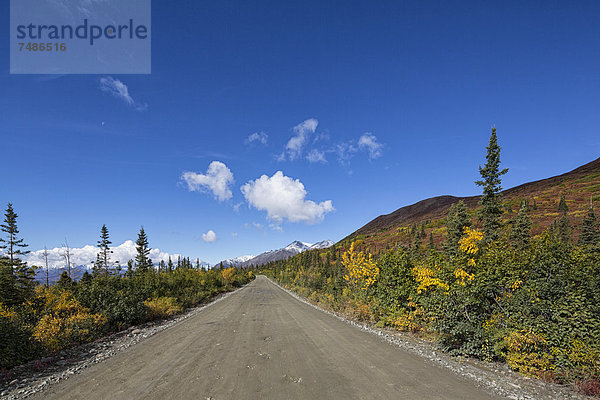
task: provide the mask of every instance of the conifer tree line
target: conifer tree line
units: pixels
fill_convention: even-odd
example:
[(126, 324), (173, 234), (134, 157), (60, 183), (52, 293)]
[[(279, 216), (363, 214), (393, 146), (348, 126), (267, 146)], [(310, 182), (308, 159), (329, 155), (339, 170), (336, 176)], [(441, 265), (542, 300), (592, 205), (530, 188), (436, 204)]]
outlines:
[[(463, 200), (450, 206), (444, 220), (417, 222), (388, 231), (353, 236), (325, 250), (308, 251), (285, 260), (269, 263), (258, 268), (257, 273), (264, 273), (283, 285), (325, 308), (357, 320), (435, 338), (438, 348), (453, 354), (506, 362), (513, 369), (525, 375), (562, 383), (575, 383), (583, 394), (600, 394), (600, 366), (600, 230), (592, 197), (579, 226), (575, 227), (569, 210), (571, 205), (563, 192), (558, 194), (555, 205), (528, 198), (519, 198), (517, 210), (513, 200), (502, 203), (502, 178), (509, 170), (501, 166), (501, 148), (493, 127), (486, 150), (485, 164), (479, 167), (480, 180), (474, 182), (483, 189), (478, 206), (471, 210)], [(533, 235), (532, 210), (539, 214), (542, 203), (545, 210), (554, 207), (548, 215), (558, 215), (548, 227), (535, 226), (537, 234)], [(371, 251), (376, 256), (373, 262), (369, 256)], [(443, 240), (434, 240), (434, 232)]]

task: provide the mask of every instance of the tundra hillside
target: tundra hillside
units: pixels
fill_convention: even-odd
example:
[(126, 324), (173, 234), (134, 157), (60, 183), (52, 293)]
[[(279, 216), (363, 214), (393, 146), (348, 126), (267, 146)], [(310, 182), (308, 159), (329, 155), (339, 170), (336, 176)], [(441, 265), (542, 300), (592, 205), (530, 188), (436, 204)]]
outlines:
[(375, 325), (411, 332), (435, 340), (441, 349), (453, 354), (505, 362), (520, 373), (550, 381), (575, 384), (580, 393), (600, 396), (600, 252), (600, 233), (594, 209), (600, 198), (600, 159), (567, 174), (527, 184), (505, 191), (501, 191), (501, 176), (508, 171), (500, 169), (500, 150), (494, 130), (487, 148), (486, 163), (480, 170), (483, 195), (469, 198), (443, 197), (426, 200), (376, 219), (329, 249), (302, 253), (287, 260), (266, 264), (258, 269), (282, 284), (326, 308)]

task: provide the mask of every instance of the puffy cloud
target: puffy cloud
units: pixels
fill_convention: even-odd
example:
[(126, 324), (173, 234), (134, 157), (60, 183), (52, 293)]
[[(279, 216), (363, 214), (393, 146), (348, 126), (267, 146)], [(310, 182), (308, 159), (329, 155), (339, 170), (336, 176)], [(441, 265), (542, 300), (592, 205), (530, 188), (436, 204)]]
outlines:
[(248, 137), (245, 141), (246, 144), (249, 144), (255, 142), (261, 143), (262, 145), (266, 145), (268, 140), (268, 136), (265, 132), (262, 132), (258, 133), (254, 133), (248, 136)]
[(229, 187), (234, 181), (233, 175), (231, 171), (224, 163), (217, 161), (212, 161), (207, 170), (206, 174), (202, 174), (188, 171), (183, 173), (181, 179), (186, 182), (190, 191), (211, 191), (218, 201), (224, 201), (232, 198), (232, 193)]
[(108, 76), (100, 79), (100, 89), (105, 92), (106, 92), (123, 101), (127, 104), (133, 107), (139, 111), (143, 111), (147, 109), (147, 104), (138, 103), (134, 100), (130, 94), (127, 86), (121, 81), (112, 77)]
[(201, 236), (203, 241), (207, 243), (211, 243), (216, 241), (219, 239), (213, 230), (209, 230), (208, 232), (202, 234)]
[(325, 214), (334, 210), (331, 200), (324, 201), (319, 203), (306, 199), (307, 192), (302, 183), (298, 180), (286, 176), (280, 171), (278, 171), (271, 177), (264, 175), (257, 179), (249, 182), (242, 186), (241, 190), (246, 199), (251, 206), (259, 210), (267, 211), (267, 217), (278, 225), (285, 220), (292, 222), (303, 222), (309, 224), (317, 223), (323, 220)]
[(306, 157), (309, 162), (314, 163), (319, 163), (317, 162), (326, 163), (327, 161), (324, 152), (317, 149), (312, 149), (307, 155)]
[(359, 138), (358, 145), (360, 150), (364, 151), (368, 151), (369, 155), (369, 159), (375, 159), (381, 157), (382, 153), (383, 145), (377, 141), (376, 136), (371, 133), (365, 133)]
[(307, 143), (310, 135), (315, 132), (318, 125), (318, 120), (311, 118), (297, 125), (293, 129), (295, 135), (291, 137), (286, 145), (285, 150), (279, 158), (279, 160), (285, 160), (287, 154), (287, 158), (292, 161), (301, 157), (304, 147)]
[[(79, 248), (69, 248), (70, 258), (73, 265), (84, 265), (90, 267), (96, 259), (96, 256), (99, 251), (99, 247), (89, 245)], [(111, 248), (113, 253), (109, 256), (113, 263), (119, 261), (120, 265), (125, 268), (128, 260), (134, 259), (137, 253), (135, 244), (132, 240), (128, 240), (118, 246)], [(65, 253), (65, 248), (48, 249), (48, 263), (50, 268), (62, 268), (66, 266), (65, 260), (63, 256)], [(44, 250), (38, 250), (30, 253), (23, 258), (29, 265), (33, 265), (45, 267)], [(171, 254), (163, 252), (156, 248), (150, 250), (150, 257), (155, 264), (162, 260), (167, 262), (170, 255), (175, 261), (180, 254)]]

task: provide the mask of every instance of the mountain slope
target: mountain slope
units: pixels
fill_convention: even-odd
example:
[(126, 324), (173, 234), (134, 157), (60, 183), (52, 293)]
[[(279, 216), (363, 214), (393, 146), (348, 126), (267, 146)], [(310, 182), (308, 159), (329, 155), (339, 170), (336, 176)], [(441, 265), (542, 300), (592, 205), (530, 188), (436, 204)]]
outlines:
[[(562, 175), (523, 184), (503, 191), (504, 214), (503, 218), (505, 222), (515, 218), (521, 199), (529, 199), (531, 208), (530, 214), (533, 224), (533, 232), (537, 233), (546, 228), (559, 216), (557, 206), (561, 195), (565, 195), (569, 209), (568, 216), (573, 225), (580, 225), (580, 219), (586, 214), (591, 198), (597, 206), (600, 201), (600, 158)], [(403, 232), (412, 225), (424, 223), (426, 228), (426, 234), (433, 233), (436, 241), (442, 240), (444, 231), (443, 222), (451, 205), (463, 200), (473, 216), (481, 196), (459, 197), (446, 195), (430, 198), (401, 208), (389, 214), (379, 216), (344, 239), (349, 240), (360, 237), (373, 244), (376, 249), (385, 243), (395, 243), (403, 241)]]

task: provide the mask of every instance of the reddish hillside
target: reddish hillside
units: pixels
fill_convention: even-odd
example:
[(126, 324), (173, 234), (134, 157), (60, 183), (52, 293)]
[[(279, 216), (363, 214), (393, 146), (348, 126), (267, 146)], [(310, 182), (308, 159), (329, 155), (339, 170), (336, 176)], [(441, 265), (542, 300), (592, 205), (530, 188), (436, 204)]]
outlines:
[[(559, 215), (557, 207), (561, 195), (565, 195), (569, 209), (568, 215), (573, 226), (578, 226), (586, 212), (592, 198), (596, 206), (600, 201), (600, 158), (562, 175), (520, 185), (502, 192), (503, 202), (505, 207), (504, 218), (506, 223), (516, 216), (521, 199), (529, 199), (532, 207), (530, 214), (533, 222), (533, 230), (536, 234), (547, 228)], [(446, 195), (423, 200), (415, 204), (403, 207), (389, 214), (379, 216), (350, 235), (347, 239), (351, 239), (359, 237), (365, 240), (366, 244), (374, 250), (404, 241), (407, 229), (414, 224), (425, 224), (427, 236), (433, 231), (436, 243), (442, 240), (445, 232), (444, 221), (450, 206), (463, 199), (473, 216), (478, 205), (480, 196), (462, 197), (455, 197)]]

